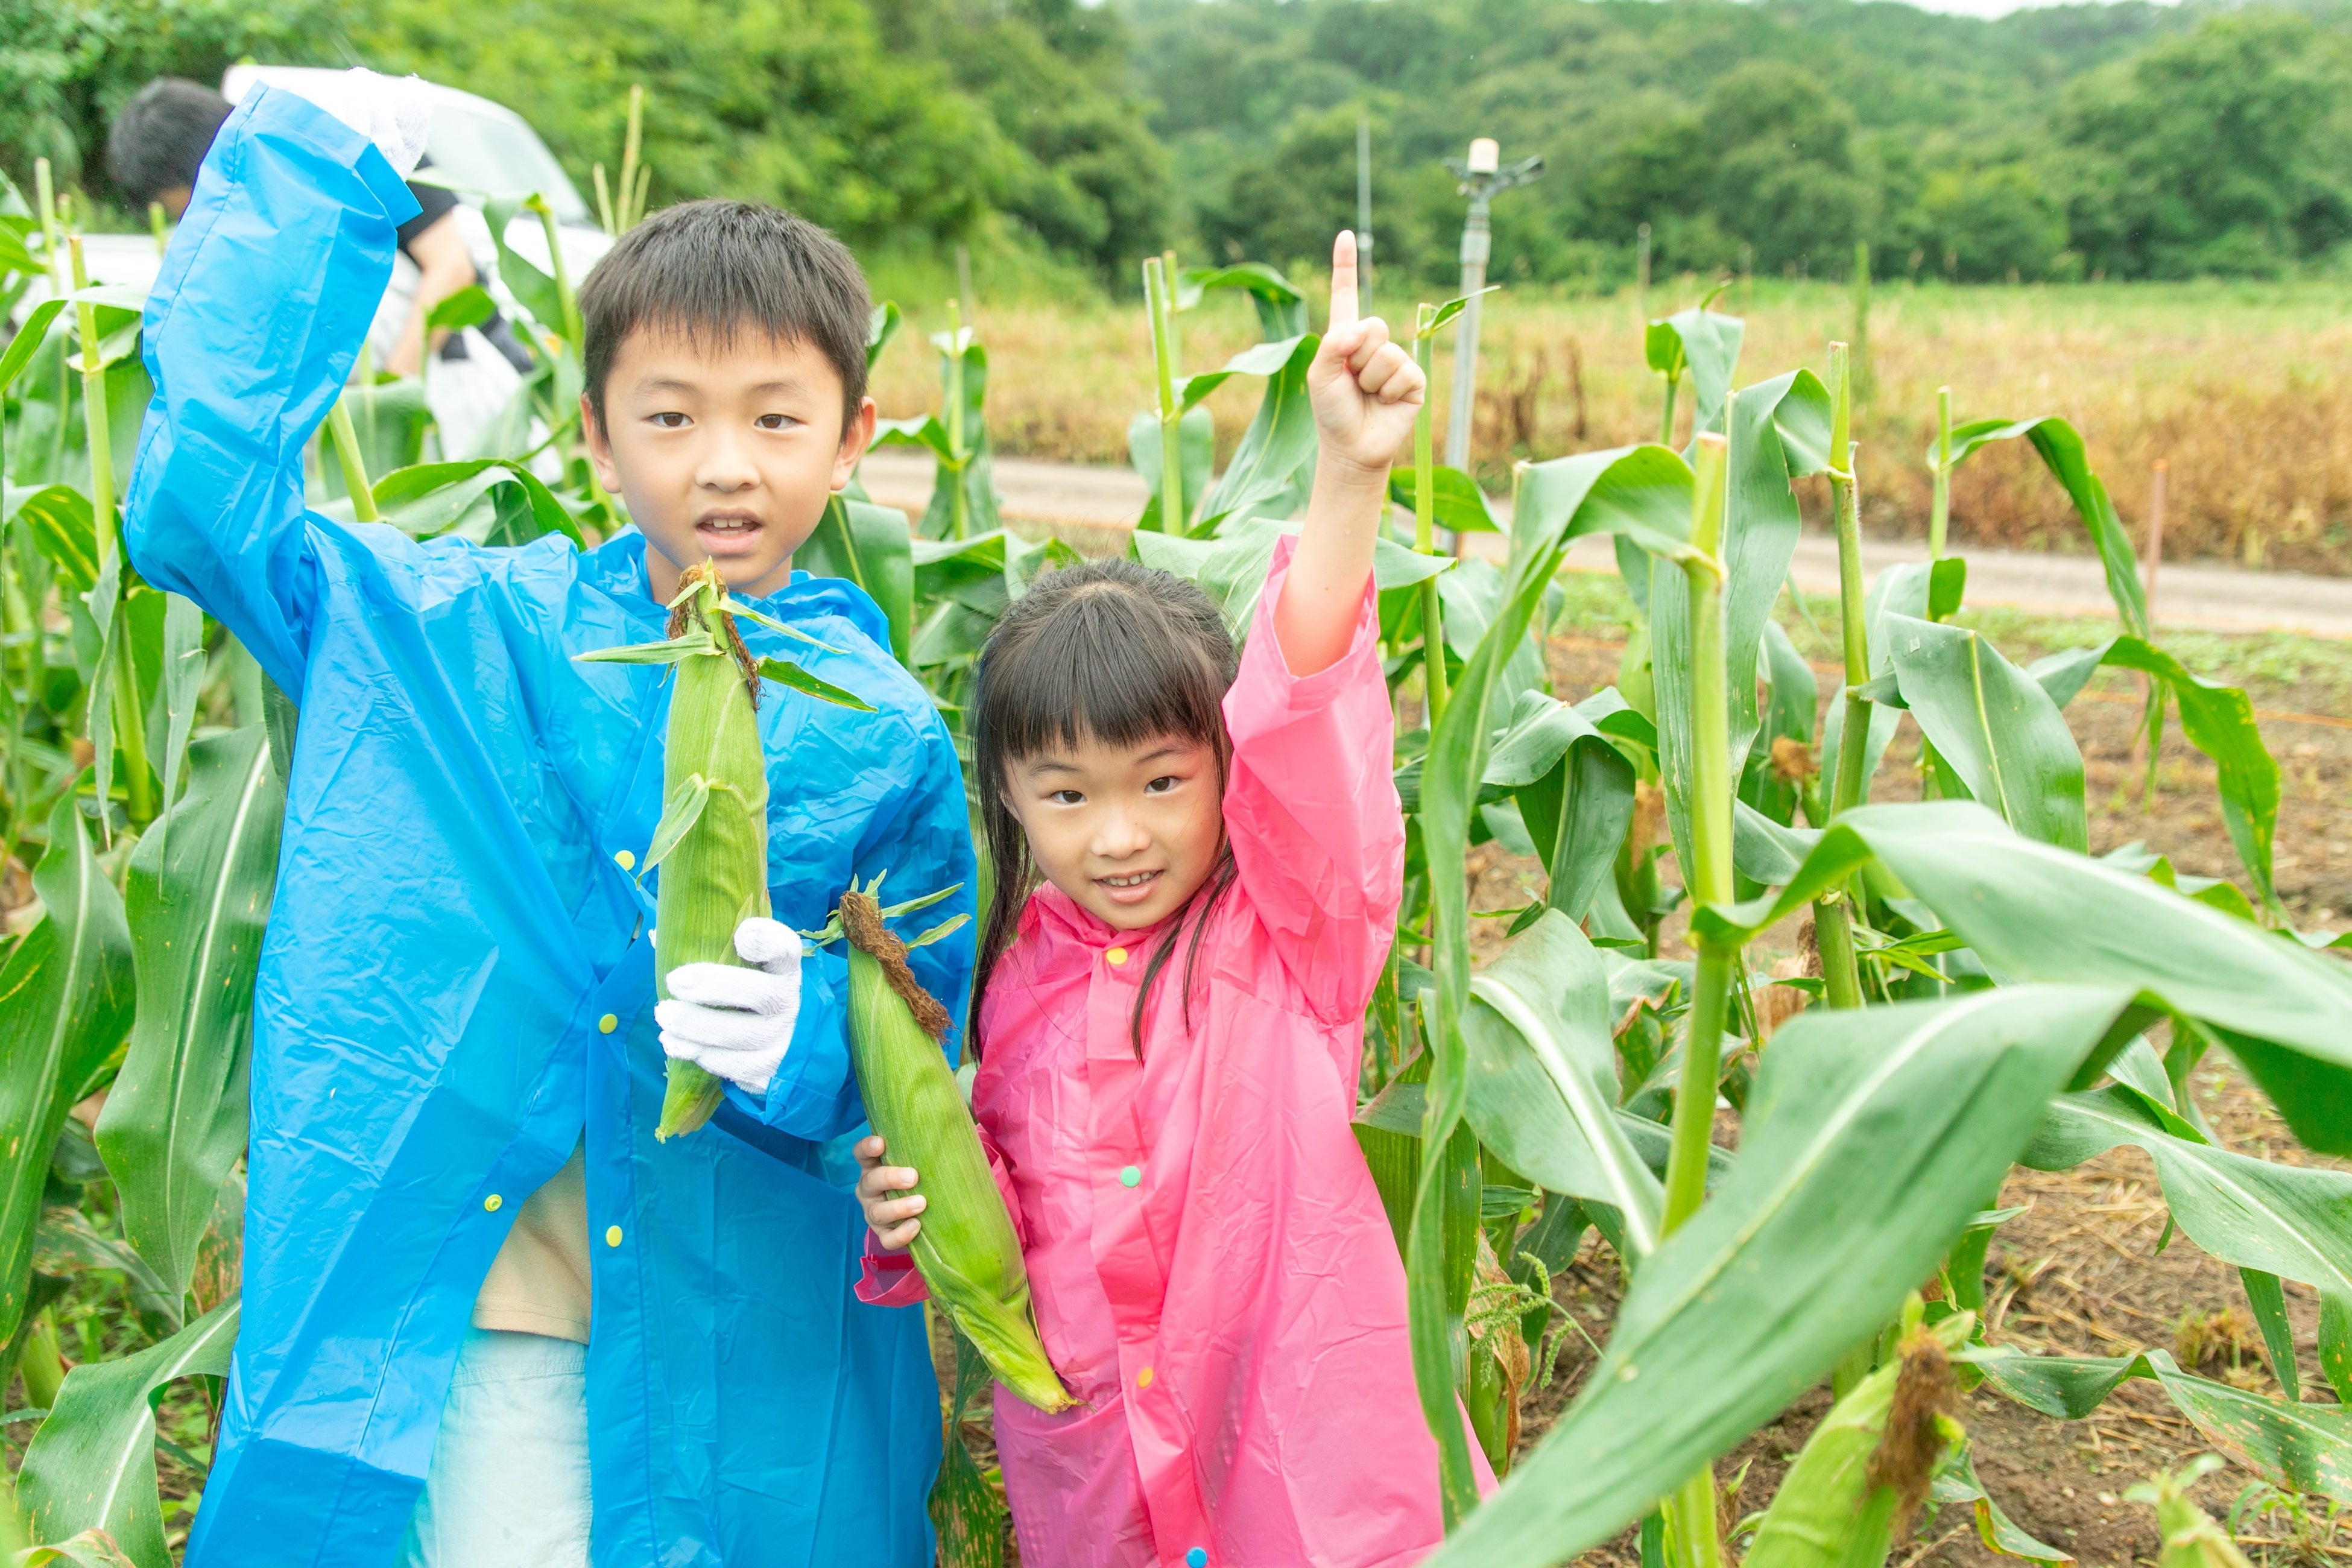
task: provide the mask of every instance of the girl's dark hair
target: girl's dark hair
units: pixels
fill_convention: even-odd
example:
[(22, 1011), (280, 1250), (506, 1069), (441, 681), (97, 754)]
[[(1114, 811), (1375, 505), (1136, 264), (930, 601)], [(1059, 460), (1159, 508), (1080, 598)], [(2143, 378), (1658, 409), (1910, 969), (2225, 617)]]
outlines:
[[(1091, 742), (1123, 748), (1164, 736), (1193, 741), (1212, 749), (1223, 784), (1230, 753), (1222, 701), (1236, 673), (1236, 652), (1215, 603), (1192, 583), (1120, 557), (1045, 573), (998, 622), (982, 647), (975, 679), (974, 771), (983, 826), (995, 876), (974, 979), (969, 1038), (976, 1058), (982, 1047), (980, 1005), (993, 969), (1012, 942), (1024, 902), (1041, 879), (1004, 793), (1008, 767), (1049, 749)], [(1235, 879), (1231, 846), (1223, 846), (1211, 876), (1168, 927), (1148, 960), (1130, 1025), (1131, 1042), (1139, 1060), (1145, 1006), (1188, 921), (1192, 929), (1184, 977), (1187, 1023), (1202, 938), (1215, 906)]]

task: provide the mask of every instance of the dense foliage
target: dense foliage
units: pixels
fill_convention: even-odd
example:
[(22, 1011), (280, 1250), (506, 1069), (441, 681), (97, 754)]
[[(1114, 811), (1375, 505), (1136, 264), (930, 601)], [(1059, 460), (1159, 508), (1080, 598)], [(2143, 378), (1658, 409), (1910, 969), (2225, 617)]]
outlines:
[(2342, 12), (2305, 15), (2124, 4), (2024, 10), (1990, 21), (1845, 0), (1777, 0), (1770, 4), (1634, 0), (1137, 0), (1130, 16), (1138, 67), (1161, 103), (1153, 126), (1175, 151), (1185, 201), (1212, 252), (1312, 256), (1319, 235), (1353, 212), (1355, 124), (1369, 110), (1379, 175), (1378, 259), (1433, 285), (1451, 277), (1461, 202), (1437, 163), (1477, 133), (1498, 137), (1507, 156), (1543, 153), (1551, 166), (1543, 183), (1496, 205), (1498, 275), (1621, 283), (1631, 276), (1635, 226), (1651, 223), (1660, 268), (1843, 273), (1857, 239), (1871, 243), (1881, 272), (1927, 269), (1969, 279), (2277, 274), (2347, 237), (2352, 58)]
[(108, 115), (147, 76), (164, 70), (207, 79), (238, 57), (415, 70), (509, 103), (530, 118), (580, 180), (617, 144), (626, 86), (646, 85), (655, 202), (718, 192), (791, 204), (866, 244), (964, 239), (1055, 253), (1125, 287), (1134, 259), (1171, 244), (1285, 262), (1310, 257), (1354, 212), (1357, 123), (1369, 115), (1377, 177), (1378, 262), (1430, 288), (1451, 277), (1462, 203), (1440, 161), (1479, 132), (1551, 162), (1544, 182), (1497, 205), (1496, 276), (1610, 287), (1632, 278), (1636, 226), (1651, 224), (1659, 268), (1843, 274), (1864, 240), (1881, 273), (1934, 272), (1968, 279), (2277, 275), (2322, 264), (2352, 231), (2352, 11), (2330, 0), (2296, 11), (2123, 3), (2054, 6), (1988, 21), (1852, 0), (1119, 0), (1097, 8), (1068, 0), (770, 0), (557, 5), (549, 0), (0, 0), (0, 165), (21, 180), (41, 154), (106, 198), (100, 156)]

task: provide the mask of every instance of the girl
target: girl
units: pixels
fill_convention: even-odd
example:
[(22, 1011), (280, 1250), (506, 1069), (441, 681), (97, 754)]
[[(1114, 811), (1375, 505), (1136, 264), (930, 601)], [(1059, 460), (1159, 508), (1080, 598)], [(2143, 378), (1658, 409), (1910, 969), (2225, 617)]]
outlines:
[[(1403, 847), (1370, 567), (1390, 466), (1423, 399), (1423, 378), (1376, 319), (1356, 321), (1354, 237), (1335, 245), (1330, 326), (1308, 374), (1320, 450), (1303, 531), (1278, 546), (1239, 660), (1216, 607), (1192, 584), (1118, 559), (1046, 574), (1005, 615), (985, 647), (978, 677), (975, 765), (998, 879), (976, 977), (973, 1110), (1022, 1233), (1044, 1344), (1080, 1405), (1049, 1416), (999, 1391), (994, 1430), (1024, 1562), (1033, 1568), (1367, 1568), (1413, 1562), (1442, 1539), (1434, 1449), (1413, 1390), (1399, 1253), (1351, 1129), (1364, 1009), (1392, 939)], [(926, 1201), (869, 1137), (859, 1193), (874, 1234), (860, 1297), (887, 1305), (919, 1299), (921, 1281), (904, 1256)]]

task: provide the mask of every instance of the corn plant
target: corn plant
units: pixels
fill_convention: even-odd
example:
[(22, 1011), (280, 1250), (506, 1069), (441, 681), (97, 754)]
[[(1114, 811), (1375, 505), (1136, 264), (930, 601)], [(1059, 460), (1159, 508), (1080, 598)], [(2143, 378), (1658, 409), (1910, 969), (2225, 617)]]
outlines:
[[(188, 601), (144, 584), (123, 557), (118, 508), (151, 389), (140, 356), (141, 294), (88, 283), (43, 165), (35, 205), (0, 182), (0, 302), (17, 322), (0, 356), (0, 858), (28, 889), (0, 943), (0, 1109), (12, 1133), (0, 1152), (0, 1379), (17, 1372), (33, 1404), (16, 1417), (29, 1439), (15, 1489), (37, 1555), (163, 1568), (172, 1560), (154, 1454), (163, 1447), (201, 1477), (204, 1422), (163, 1396), (181, 1379), (216, 1406), (234, 1337), (254, 972), (272, 893), (294, 710), (251, 658)], [(507, 253), (504, 276), (520, 289), (538, 368), (492, 450), (455, 461), (421, 461), (432, 433), (418, 383), (364, 376), (341, 398), (307, 464), (311, 505), (346, 520), (511, 545), (556, 532), (577, 543), (621, 521), (578, 461), (548, 465), (537, 452), (572, 437), (561, 399), (577, 406), (579, 321), (560, 258), (551, 276)], [(111, 1307), (99, 1355), (58, 1332), (65, 1306)], [(460, 324), (488, 300), (478, 289), (445, 302), (436, 325)]]
[[(2112, 506), (2063, 425), (1990, 420), (1950, 439), (2033, 438), (2108, 561), (2126, 637), (2023, 673), (1950, 620), (1965, 582), (1957, 562), (1889, 574), (1867, 598), (1860, 589), (1850, 379), (1837, 352), (1826, 384), (1801, 372), (1725, 395), (1724, 429), (1681, 456), (1656, 446), (1552, 460), (1520, 471), (1504, 611), (1484, 629), (1410, 782), (1430, 881), (1428, 1053), (1407, 1252), (1416, 1361), (1455, 1532), (1436, 1562), (1536, 1564), (1562, 1561), (1657, 1508), (1644, 1538), (1673, 1564), (1724, 1563), (1708, 1463), (1820, 1377), (1835, 1373), (1844, 1395), (1762, 1517), (1749, 1562), (1882, 1562), (1855, 1521), (1884, 1507), (1873, 1475), (1831, 1451), (1887, 1453), (1842, 1413), (1891, 1390), (1906, 1291), (1944, 1275), (1952, 1285), (1926, 1308), (1950, 1359), (2030, 1406), (2079, 1417), (2126, 1376), (2155, 1377), (2200, 1430), (2279, 1485), (2341, 1496), (2352, 1430), (2295, 1399), (2276, 1279), (2299, 1278), (2338, 1299), (2352, 1240), (2338, 1176), (2225, 1154), (2193, 1124), (2186, 1074), (2215, 1045), (2237, 1058), (2313, 1148), (2346, 1147), (2352, 983), (2223, 883), (2189, 889), (2147, 857), (2096, 861), (2083, 854), (2080, 757), (2056, 715), (2095, 664), (2176, 670), (2150, 643)], [(1635, 1029), (1611, 1039), (1619, 998), (1656, 976), (1589, 938), (1588, 861), (1546, 855), (1554, 891), (1505, 954), (1471, 974), (1460, 865), (1483, 802), (1508, 793), (1532, 825), (1530, 723), (1584, 738), (1565, 710), (1503, 676), (1569, 539), (1611, 531), (1647, 557), (1654, 750), (1593, 724), (1611, 701), (1577, 715), (1630, 764), (1652, 751), (1692, 912), (1693, 964), (1668, 978), (1685, 998), (1664, 1051), (1637, 1063)], [(2124, 1141), (2152, 1150), (2179, 1222), (2216, 1256), (2240, 1264), (2287, 1397), (2269, 1400), (2182, 1373), (2161, 1351), (2116, 1363), (2018, 1356), (1959, 1323), (1981, 1293), (1982, 1204), (2012, 1164), (2069, 1165)], [(1598, 1221), (1633, 1275), (1621, 1317), (1579, 1399), (1490, 1503), (1477, 1506), (1455, 1402), (1470, 1345), (1465, 1220), (1497, 1166)], [(1829, 803), (1787, 787), (1771, 816), (1734, 788), (1773, 713), (1754, 693), (1794, 684), (1765, 628), (1796, 535), (1791, 478), (1829, 473), (1844, 561), (1848, 692), (1831, 707)], [(1750, 1073), (1723, 1063), (1758, 1047), (1743, 950), (1770, 922), (1814, 914), (1832, 1005), (1782, 1026)], [(2223, 785), (2251, 880), (2267, 889), (2268, 763), (2237, 691), (2192, 686), (2193, 740), (2242, 776)], [(1905, 710), (1939, 757), (1937, 798), (1916, 806), (1869, 806), (1868, 777)], [(1988, 1541), (2022, 1538), (1962, 1472), (1966, 1435), (1945, 1415), (1924, 1477), (1975, 1508)], [(1709, 1139), (1718, 1092), (1746, 1107), (1739, 1153), (1725, 1160)], [(2322, 1364), (2345, 1368), (2352, 1313), (2324, 1308)], [(1397, 1083), (1365, 1108), (1368, 1132), (1395, 1136)], [(1624, 789), (1631, 768), (1586, 773), (1593, 796)]]

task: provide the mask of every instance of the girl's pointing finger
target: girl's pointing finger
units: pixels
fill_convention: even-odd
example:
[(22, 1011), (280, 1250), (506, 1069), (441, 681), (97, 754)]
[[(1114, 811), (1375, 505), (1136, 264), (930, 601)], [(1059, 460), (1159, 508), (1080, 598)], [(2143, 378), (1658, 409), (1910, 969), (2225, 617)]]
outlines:
[(1326, 333), (1338, 331), (1340, 328), (1353, 324), (1358, 320), (1358, 261), (1355, 234), (1351, 231), (1341, 231), (1335, 238), (1333, 248), (1329, 307)]

